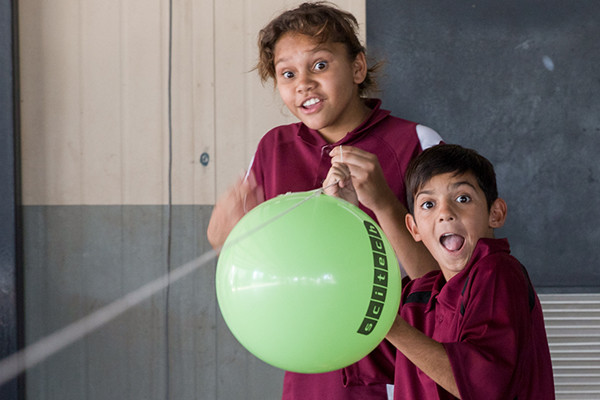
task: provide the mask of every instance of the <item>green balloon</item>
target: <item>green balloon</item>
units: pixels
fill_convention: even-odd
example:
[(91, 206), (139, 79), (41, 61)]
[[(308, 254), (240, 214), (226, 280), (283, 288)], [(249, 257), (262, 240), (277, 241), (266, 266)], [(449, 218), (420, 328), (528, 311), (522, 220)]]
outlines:
[(241, 219), (227, 238), (218, 261), (216, 275), (216, 290), (219, 307), (226, 323), (237, 340), (252, 354), (269, 364), (288, 371), (304, 373), (315, 373), (331, 371), (345, 367), (361, 359), (369, 353), (384, 339), (396, 316), (400, 302), (401, 278), (398, 263), (393, 250), (380, 228), (370, 217), (357, 207), (341, 199), (313, 192), (298, 192), (279, 196), (257, 206)]

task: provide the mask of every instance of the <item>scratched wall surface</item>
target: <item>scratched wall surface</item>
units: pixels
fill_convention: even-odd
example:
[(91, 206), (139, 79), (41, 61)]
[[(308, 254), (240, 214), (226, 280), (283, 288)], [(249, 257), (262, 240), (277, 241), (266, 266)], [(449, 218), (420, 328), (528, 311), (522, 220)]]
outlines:
[[(189, 0), (172, 2), (172, 48), (169, 47), (169, 0), (129, 0), (85, 1), (58, 0), (51, 2), (19, 1), (22, 146), (26, 344), (31, 344), (134, 290), (210, 249), (204, 233), (216, 198), (248, 164), (260, 137), (272, 126), (293, 121), (270, 82), (262, 86), (253, 67), (256, 61), (256, 37), (258, 30), (280, 11), (301, 2), (284, 0)], [(283, 372), (259, 361), (238, 344), (222, 321), (214, 295), (215, 260), (27, 372), (27, 399), (274, 399), (280, 397)], [(357, 15), (364, 33), (365, 0), (344, 0), (336, 3)], [(171, 87), (169, 91), (169, 53), (172, 61)], [(167, 206), (170, 193), (172, 198), (171, 222)], [(169, 233), (173, 244), (169, 255), (167, 246)]]
[(477, 149), (495, 164), (500, 194), (508, 203), (508, 222), (498, 234), (510, 238), (512, 251), (528, 269), (535, 285), (547, 291), (570, 292), (600, 292), (600, 271), (598, 267), (600, 232), (596, 223), (600, 218), (600, 209), (596, 206), (600, 192), (600, 165), (597, 161), (600, 148), (600, 80), (597, 66), (600, 62), (600, 8), (594, 0), (573, 2), (524, 0), (455, 2), (382, 0), (367, 3), (367, 33), (372, 54), (387, 61), (381, 81), (383, 105), (399, 116), (424, 123), (439, 131), (447, 142), (460, 144)]
[[(253, 399), (278, 398), (281, 392), (282, 372), (261, 362), (240, 346), (222, 320), (215, 300), (214, 283), (215, 260), (213, 260), (91, 334), (28, 371), (27, 399)], [(28, 234), (25, 249), (27, 342), (32, 343), (167, 273), (166, 242), (168, 209), (164, 206), (71, 206), (30, 206), (25, 208), (25, 230)], [(210, 248), (203, 235), (212, 207), (178, 205), (172, 209), (172, 269), (201, 255)]]

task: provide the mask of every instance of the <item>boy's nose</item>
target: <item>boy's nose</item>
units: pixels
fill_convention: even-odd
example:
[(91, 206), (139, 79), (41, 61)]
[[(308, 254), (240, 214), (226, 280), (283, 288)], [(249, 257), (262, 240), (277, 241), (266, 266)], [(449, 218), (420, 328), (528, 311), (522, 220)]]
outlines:
[(447, 204), (443, 202), (439, 205), (439, 209), (438, 218), (440, 222), (447, 221), (451, 221), (455, 219), (455, 215), (451, 206), (451, 205)]

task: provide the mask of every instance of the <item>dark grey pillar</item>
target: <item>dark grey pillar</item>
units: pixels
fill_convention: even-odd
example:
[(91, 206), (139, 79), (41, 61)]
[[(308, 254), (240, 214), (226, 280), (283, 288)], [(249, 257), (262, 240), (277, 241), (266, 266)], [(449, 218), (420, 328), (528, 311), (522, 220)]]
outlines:
[[(20, 258), (20, 232), (18, 154), (18, 120), (18, 58), (17, 35), (17, 1), (0, 0), (0, 358), (2, 359), (18, 350), (22, 343), (22, 286)], [(0, 399), (9, 400), (24, 398), (22, 379), (15, 379), (0, 386)]]

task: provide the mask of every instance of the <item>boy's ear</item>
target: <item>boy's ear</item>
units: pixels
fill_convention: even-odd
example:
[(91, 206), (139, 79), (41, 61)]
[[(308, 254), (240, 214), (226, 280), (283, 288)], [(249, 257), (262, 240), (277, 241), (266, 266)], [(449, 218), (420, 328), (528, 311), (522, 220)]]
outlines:
[(507, 206), (504, 200), (500, 198), (495, 200), (490, 209), (489, 220), (489, 226), (492, 228), (499, 228), (503, 226), (505, 222), (507, 214)]
[(356, 57), (352, 65), (353, 65), (354, 83), (358, 85), (362, 83), (365, 79), (367, 74), (367, 64), (366, 57), (364, 52), (360, 52)]
[(409, 213), (408, 212), (405, 216), (405, 220), (406, 226), (408, 230), (411, 234), (414, 240), (417, 242), (421, 241), (421, 239), (417, 225), (413, 215)]

